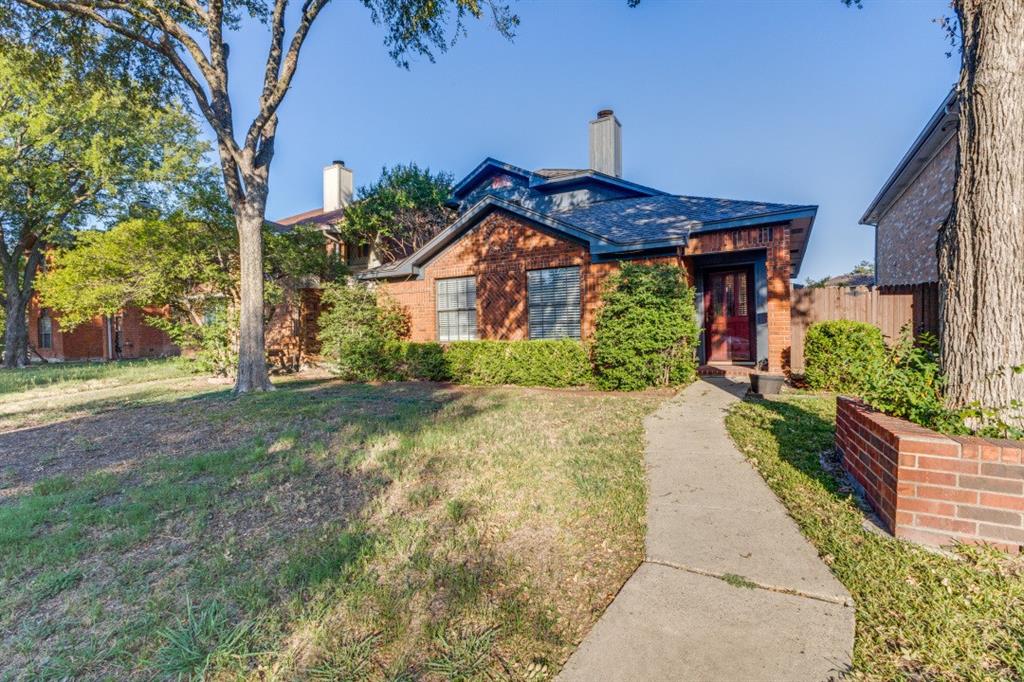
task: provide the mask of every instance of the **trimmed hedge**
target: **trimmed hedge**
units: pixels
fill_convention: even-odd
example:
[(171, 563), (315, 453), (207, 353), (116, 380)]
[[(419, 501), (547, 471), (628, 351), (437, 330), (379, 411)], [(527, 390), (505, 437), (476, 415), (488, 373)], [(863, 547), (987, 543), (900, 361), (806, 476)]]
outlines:
[(504, 341), (471, 341), (455, 342), (445, 346), (435, 343), (405, 343), (401, 346), (399, 363), (400, 371), (406, 378), (438, 381), (443, 380), (472, 385), (509, 385), (565, 387), (586, 385), (594, 382), (587, 351), (581, 342), (573, 339), (558, 340)]
[(811, 388), (862, 395), (869, 380), (886, 361), (887, 349), (880, 328), (867, 323), (844, 320), (836, 320), (816, 323), (810, 326), (806, 335), (804, 351), (805, 361), (805, 379)]
[(400, 377), (408, 379), (414, 379), (430, 381), (448, 381), (452, 379), (448, 367), (448, 361), (445, 355), (444, 348), (441, 344), (432, 342), (422, 343), (403, 342), (399, 345), (398, 350), (397, 370)]

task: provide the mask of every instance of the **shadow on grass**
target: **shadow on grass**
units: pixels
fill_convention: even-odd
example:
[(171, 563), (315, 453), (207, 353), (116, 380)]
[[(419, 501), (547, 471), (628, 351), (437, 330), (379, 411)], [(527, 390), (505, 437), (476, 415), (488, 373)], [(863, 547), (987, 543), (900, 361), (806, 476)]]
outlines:
[(823, 406), (820, 401), (795, 397), (784, 400), (778, 400), (747, 397), (744, 403), (761, 408), (768, 414), (756, 414), (757, 426), (765, 428), (775, 441), (780, 459), (798, 471), (819, 482), (838, 497), (846, 497), (837, 493), (840, 484), (831, 473), (822, 467), (821, 455), (834, 447), (835, 424), (834, 419), (834, 404), (827, 409), (815, 409)]
[(197, 453), (233, 448), (251, 441), (272, 440), (278, 433), (292, 429), (323, 431), (338, 423), (355, 423), (368, 419), (394, 420), (401, 413), (405, 426), (415, 431), (417, 414), (425, 421), (462, 393), (445, 385), (424, 383), (380, 385), (346, 384), (331, 380), (301, 380), (282, 383), (275, 392), (234, 398), (229, 388), (205, 390), (198, 394), (177, 396), (163, 388), (135, 396), (101, 399), (72, 404), (67, 410), (80, 416), (48, 424), (0, 433), (0, 504), (10, 501), (11, 495), (3, 496), (4, 489), (19, 494), (44, 479), (59, 476), (75, 479), (103, 471), (127, 471), (152, 458), (162, 456), (182, 457)]
[[(54, 424), (0, 435), (0, 467), (13, 468), (27, 488), (0, 503), (0, 576), (17, 587), (0, 600), (8, 615), (0, 621), (0, 652), (14, 668), (40, 674), (75, 677), (130, 677), (156, 653), (160, 639), (157, 627), (168, 627), (182, 610), (186, 594), (198, 605), (213, 599), (229, 604), (233, 620), (264, 611), (328, 582), (341, 586), (358, 577), (352, 568), (378, 542), (359, 520), (365, 507), (414, 461), (420, 435), (437, 424), (450, 428), (503, 405), (500, 397), (459, 402), (466, 392), (440, 384), (414, 383), (375, 386), (324, 381), (288, 382), (274, 392), (230, 400), (228, 391), (213, 391), (153, 405), (115, 408)], [(117, 645), (95, 649), (90, 645), (113, 631)], [(166, 674), (193, 674), (187, 669), (172, 670), (175, 660), (164, 660)], [(378, 457), (371, 474), (359, 465), (368, 455)], [(102, 619), (83, 616), (102, 605)]]

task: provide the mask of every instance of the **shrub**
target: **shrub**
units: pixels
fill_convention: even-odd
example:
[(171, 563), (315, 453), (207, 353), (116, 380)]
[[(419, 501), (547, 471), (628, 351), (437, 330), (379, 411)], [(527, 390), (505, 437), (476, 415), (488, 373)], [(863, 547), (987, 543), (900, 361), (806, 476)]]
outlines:
[(814, 324), (808, 329), (805, 342), (805, 378), (810, 387), (819, 390), (829, 390), (860, 395), (863, 391), (867, 377), (874, 373), (885, 361), (887, 352), (881, 329), (871, 324), (846, 320), (834, 320)]
[(207, 305), (204, 321), (200, 324), (178, 320), (172, 317), (147, 316), (146, 323), (167, 333), (173, 343), (184, 350), (190, 367), (193, 371), (227, 377), (233, 377), (236, 373), (238, 361), (238, 313), (236, 309), (216, 300)]
[(419, 343), (403, 342), (399, 348), (398, 372), (403, 378), (433, 381), (449, 381), (451, 377), (443, 346), (438, 343)]
[(471, 341), (455, 342), (447, 346), (445, 353), (450, 379), (458, 383), (481, 385), (497, 385), (508, 384), (532, 386), (564, 387), (586, 385), (593, 381), (590, 363), (586, 350), (580, 341), (572, 339), (556, 340), (504, 341)]
[(360, 381), (392, 379), (396, 377), (400, 350), (400, 339), (406, 334), (408, 325), (406, 316), (395, 301), (361, 284), (330, 284), (323, 291), (324, 310), (321, 314), (319, 339), (322, 345), (322, 351), (334, 372), (344, 379)]
[(619, 272), (610, 277), (602, 293), (602, 304), (597, 316), (592, 353), (597, 385), (603, 389), (636, 390), (651, 386), (677, 385), (693, 380), (696, 368), (695, 347), (699, 333), (693, 293), (679, 267), (668, 265), (650, 265), (624, 264)]
[(926, 333), (915, 339), (909, 328), (905, 326), (897, 343), (883, 355), (883, 361), (872, 364), (861, 383), (861, 396), (870, 406), (889, 415), (908, 420), (923, 426), (945, 432), (962, 433), (965, 429), (962, 417), (945, 407), (942, 391), (943, 382), (938, 361), (938, 343), (934, 336)]

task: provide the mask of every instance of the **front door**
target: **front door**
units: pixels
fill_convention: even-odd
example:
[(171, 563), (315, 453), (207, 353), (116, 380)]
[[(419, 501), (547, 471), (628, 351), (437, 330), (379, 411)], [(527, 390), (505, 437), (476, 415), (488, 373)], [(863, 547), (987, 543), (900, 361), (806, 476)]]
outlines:
[(713, 271), (706, 273), (704, 283), (704, 304), (708, 362), (751, 362), (755, 358), (752, 271), (748, 268), (743, 269)]

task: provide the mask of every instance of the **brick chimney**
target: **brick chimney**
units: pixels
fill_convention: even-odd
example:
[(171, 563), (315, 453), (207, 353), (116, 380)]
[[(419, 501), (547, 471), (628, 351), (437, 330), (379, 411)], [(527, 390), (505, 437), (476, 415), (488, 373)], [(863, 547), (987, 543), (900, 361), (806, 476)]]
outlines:
[(345, 166), (343, 161), (336, 160), (330, 165), (325, 167), (323, 171), (323, 212), (328, 212), (340, 209), (352, 203), (353, 197), (353, 172)]
[(589, 123), (589, 164), (591, 169), (616, 177), (622, 177), (622, 156), (621, 125), (611, 109), (599, 110), (596, 119)]

